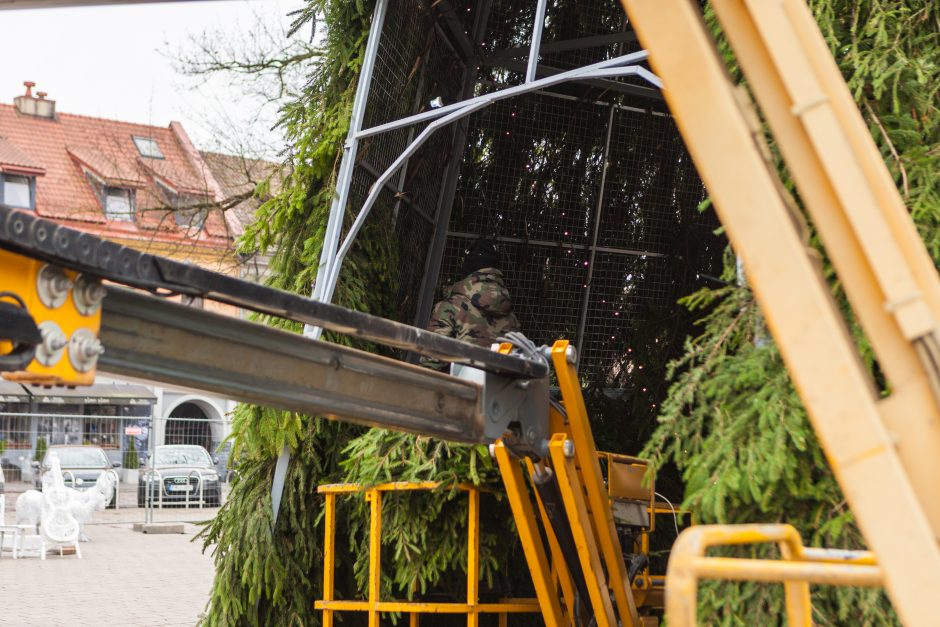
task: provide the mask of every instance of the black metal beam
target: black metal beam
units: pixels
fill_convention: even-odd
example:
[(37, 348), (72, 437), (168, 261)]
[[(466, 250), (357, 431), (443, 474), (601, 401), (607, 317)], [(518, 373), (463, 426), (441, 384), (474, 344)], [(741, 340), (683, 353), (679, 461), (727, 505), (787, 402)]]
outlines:
[(442, 27), (443, 34), (451, 44), (451, 46), (465, 64), (469, 65), (476, 62), (480, 57), (480, 53), (465, 30), (465, 26), (457, 14), (450, 0), (440, 0), (431, 4), (436, 16)]
[[(542, 55), (607, 46), (619, 43), (634, 43), (638, 40), (632, 31), (627, 31), (573, 39), (547, 42), (543, 42), (540, 46), (540, 54)], [(528, 56), (530, 48), (526, 46), (497, 50), (486, 56), (484, 62), (493, 62), (500, 60), (519, 58), (524, 58)]]
[(508, 377), (541, 378), (548, 374), (547, 364), (513, 355), (505, 355), (408, 325), (317, 301), (292, 293), (267, 287), (170, 259), (147, 254), (41, 218), (25, 211), (0, 206), (0, 247), (31, 257), (128, 286), (154, 290), (162, 289), (234, 305), (264, 314), (317, 326), (339, 333), (426, 356), (468, 365)]
[(478, 385), (416, 366), (331, 343), (314, 340), (252, 322), (196, 309), (142, 293), (110, 286), (103, 305), (100, 339), (106, 350), (99, 360), (100, 371), (203, 390), (244, 402), (312, 415), (322, 415), (364, 425), (401, 430), (468, 443), (484, 443), (484, 420), (482, 412), (482, 390)]
[[(414, 323), (417, 327), (427, 327), (434, 302), (434, 297), (439, 277), (456, 189), (465, 149), (466, 137), (469, 126), (469, 118), (463, 118), (455, 124), (451, 134), (451, 154), (440, 191), (435, 214), (433, 237), (427, 255)], [(474, 45), (478, 47), (485, 34), (493, 0), (483, 0), (477, 4), (472, 34)], [(466, 64), (461, 77), (461, 99), (472, 98), (478, 66)], [(417, 363), (419, 355), (412, 353), (407, 356), (409, 361)]]

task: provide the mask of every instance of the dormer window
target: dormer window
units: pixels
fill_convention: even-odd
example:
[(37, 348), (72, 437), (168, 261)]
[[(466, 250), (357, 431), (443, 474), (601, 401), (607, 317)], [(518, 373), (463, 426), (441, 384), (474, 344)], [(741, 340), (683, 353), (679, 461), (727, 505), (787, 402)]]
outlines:
[(106, 187), (104, 195), (104, 208), (106, 217), (110, 220), (121, 221), (133, 221), (134, 213), (134, 194), (132, 190), (124, 188), (114, 187)]
[(173, 215), (177, 226), (183, 229), (194, 232), (202, 229), (208, 216), (207, 199), (206, 197), (180, 193), (161, 181), (154, 179), (166, 205), (173, 209)]
[(154, 139), (145, 137), (133, 136), (133, 140), (141, 156), (148, 158), (159, 159), (164, 159), (164, 156), (158, 144)]
[(133, 222), (135, 213), (135, 192), (131, 189), (109, 185), (90, 170), (82, 168), (87, 180), (96, 194), (108, 220)]
[(35, 181), (34, 177), (5, 173), (1, 173), (0, 178), (2, 181), (2, 187), (0, 187), (0, 204), (11, 207), (27, 209), (35, 209)]

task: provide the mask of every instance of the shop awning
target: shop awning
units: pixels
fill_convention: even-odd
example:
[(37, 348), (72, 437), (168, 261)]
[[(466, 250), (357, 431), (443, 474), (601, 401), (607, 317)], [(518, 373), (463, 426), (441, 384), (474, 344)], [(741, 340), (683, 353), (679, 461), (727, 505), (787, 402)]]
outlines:
[(26, 389), (40, 403), (48, 404), (81, 402), (87, 405), (105, 405), (110, 404), (131, 405), (154, 404), (157, 399), (150, 389), (142, 385), (128, 384), (103, 383), (90, 386), (77, 386), (73, 388), (63, 387), (47, 387), (31, 385), (16, 386)]
[(22, 385), (8, 381), (0, 378), (0, 402), (14, 403), (17, 402), (27, 402), (29, 399), (29, 394)]

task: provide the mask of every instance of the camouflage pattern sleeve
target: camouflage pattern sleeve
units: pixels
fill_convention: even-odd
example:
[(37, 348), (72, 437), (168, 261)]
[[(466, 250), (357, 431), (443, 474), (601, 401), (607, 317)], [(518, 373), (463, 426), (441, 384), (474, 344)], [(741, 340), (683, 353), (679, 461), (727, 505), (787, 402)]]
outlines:
[[(429, 321), (428, 330), (443, 336), (454, 338), (458, 338), (457, 320), (456, 316), (460, 309), (459, 306), (452, 302), (453, 296), (436, 304)], [(449, 363), (443, 362), (439, 360), (427, 357), (421, 357), (419, 362), (422, 366), (443, 372), (449, 371)]]
[[(519, 331), (519, 321), (513, 313), (509, 294), (502, 280), (502, 273), (493, 267), (475, 272), (451, 286), (446, 299), (437, 303), (430, 319), (428, 329), (436, 333), (487, 348), (501, 336), (511, 331)], [(429, 358), (421, 358), (421, 364), (442, 371), (448, 371), (448, 364)]]

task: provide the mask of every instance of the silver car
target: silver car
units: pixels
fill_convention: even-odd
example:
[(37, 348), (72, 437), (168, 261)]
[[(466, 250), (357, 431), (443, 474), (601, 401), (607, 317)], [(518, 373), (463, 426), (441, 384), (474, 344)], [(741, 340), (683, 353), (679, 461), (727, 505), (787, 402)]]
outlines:
[[(116, 462), (112, 463), (101, 448), (96, 446), (82, 446), (56, 445), (48, 448), (41, 463), (35, 461), (31, 463), (35, 470), (34, 475), (34, 485), (37, 490), (42, 490), (42, 479), (51, 469), (51, 454), (58, 456), (64, 480), (66, 487), (73, 487), (78, 490), (83, 490), (94, 486), (102, 471), (118, 468), (122, 465)], [(115, 508), (114, 495), (107, 505), (108, 508)]]
[(161, 502), (165, 504), (171, 503), (198, 502), (201, 495), (205, 505), (212, 507), (220, 506), (221, 499), (221, 482), (215, 467), (217, 461), (200, 445), (164, 445), (156, 447), (153, 456), (141, 470), (138, 485), (138, 507), (145, 507), (147, 497), (152, 499), (154, 504)]

